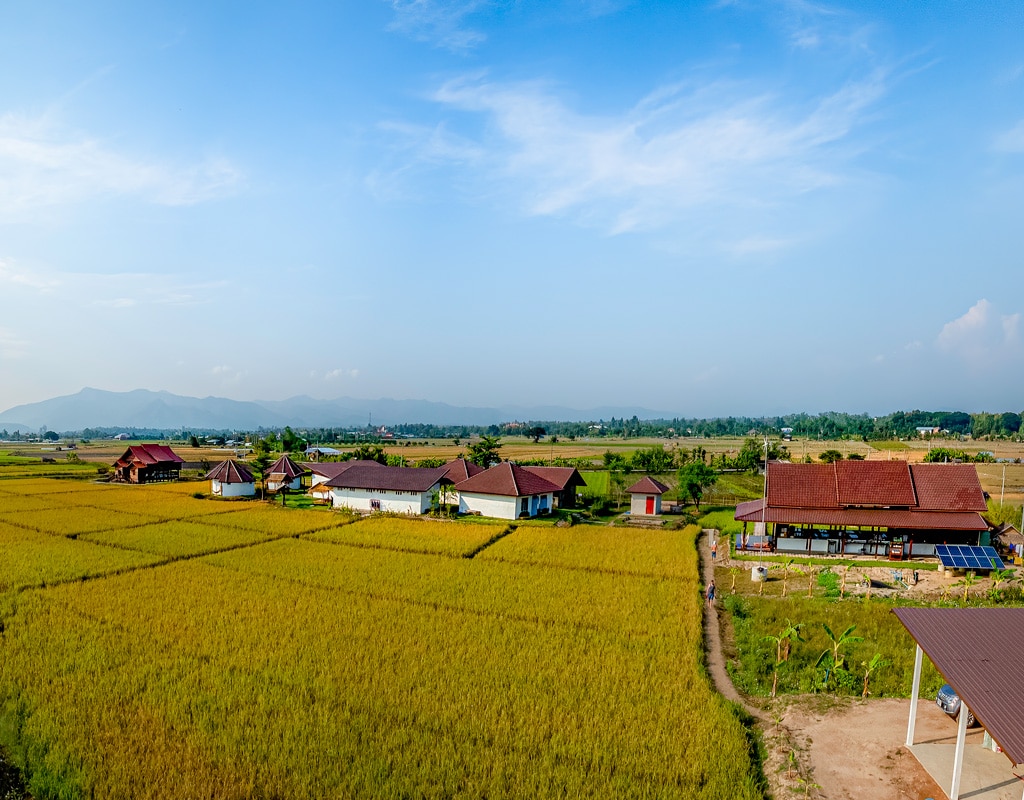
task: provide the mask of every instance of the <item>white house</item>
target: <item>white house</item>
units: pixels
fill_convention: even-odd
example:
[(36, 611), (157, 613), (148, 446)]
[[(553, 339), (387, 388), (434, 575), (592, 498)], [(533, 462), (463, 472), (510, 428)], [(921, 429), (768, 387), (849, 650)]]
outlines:
[(632, 516), (653, 516), (661, 514), (661, 495), (668, 491), (669, 487), (656, 479), (646, 476), (630, 487), (628, 491), (631, 495), (631, 503), (630, 512)]
[(233, 460), (229, 459), (219, 464), (209, 472), (205, 477), (211, 481), (211, 493), (216, 496), (227, 497), (255, 496), (255, 479), (249, 469)]
[(439, 492), (441, 482), (445, 481), (446, 467), (438, 467), (429, 469), (375, 465), (351, 466), (322, 485), (331, 489), (333, 507), (362, 512), (384, 512), (422, 514), (431, 509), (433, 493)]
[(459, 513), (478, 513), (484, 516), (513, 520), (522, 517), (533, 517), (543, 513), (550, 513), (554, 504), (554, 496), (560, 489), (556, 484), (526, 469), (508, 462), (503, 462), (455, 485), (459, 495)]
[(301, 477), (309, 472), (294, 462), (288, 455), (283, 455), (266, 470), (266, 489), (271, 492), (275, 492), (285, 488), (292, 490), (301, 489)]

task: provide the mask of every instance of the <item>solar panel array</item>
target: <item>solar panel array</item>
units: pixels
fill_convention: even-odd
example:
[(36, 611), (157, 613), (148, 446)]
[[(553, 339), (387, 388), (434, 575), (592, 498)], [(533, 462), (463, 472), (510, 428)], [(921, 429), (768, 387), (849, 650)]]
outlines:
[(1003, 569), (1004, 565), (995, 549), (989, 546), (945, 545), (935, 545), (936, 553), (942, 565), (947, 568), (981, 570)]

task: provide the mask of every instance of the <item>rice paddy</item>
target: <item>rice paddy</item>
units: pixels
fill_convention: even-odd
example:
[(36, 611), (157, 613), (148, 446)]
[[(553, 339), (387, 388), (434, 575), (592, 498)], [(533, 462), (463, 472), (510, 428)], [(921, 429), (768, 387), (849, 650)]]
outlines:
[(73, 487), (62, 481), (11, 481), (0, 491), (0, 546), (6, 556), (0, 565), (0, 741), (36, 798), (123, 797), (601, 797), (762, 798), (765, 794), (746, 731), (732, 709), (711, 689), (702, 667), (700, 599), (694, 541), (696, 530), (639, 532), (614, 528), (549, 528), (375, 517), (355, 522), (338, 513), (196, 499), (168, 487)]

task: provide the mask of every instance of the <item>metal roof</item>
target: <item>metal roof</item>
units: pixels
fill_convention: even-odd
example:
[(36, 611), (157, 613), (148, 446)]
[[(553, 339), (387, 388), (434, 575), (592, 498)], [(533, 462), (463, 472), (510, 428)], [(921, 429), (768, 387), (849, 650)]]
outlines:
[(1024, 694), (1020, 691), (1024, 678), (1024, 608), (895, 608), (894, 612), (941, 674), (1014, 764), (1024, 763)]
[(738, 504), (734, 518), (741, 522), (762, 522), (798, 525), (818, 525), (872, 527), (906, 529), (963, 531), (974, 532), (987, 530), (988, 526), (978, 512), (951, 512), (923, 511), (911, 509), (853, 509), (769, 508), (765, 514), (762, 510), (763, 500), (755, 500)]

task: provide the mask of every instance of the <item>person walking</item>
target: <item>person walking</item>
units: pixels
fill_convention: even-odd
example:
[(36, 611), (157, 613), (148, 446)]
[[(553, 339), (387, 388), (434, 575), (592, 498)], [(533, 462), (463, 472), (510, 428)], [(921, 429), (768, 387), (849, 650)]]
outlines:
[(716, 589), (714, 580), (712, 580), (707, 587), (706, 594), (706, 598), (708, 606), (713, 606), (715, 598), (715, 591)]
[(713, 561), (715, 561), (717, 554), (718, 545), (717, 544), (717, 540), (712, 540), (711, 547), (711, 556)]

